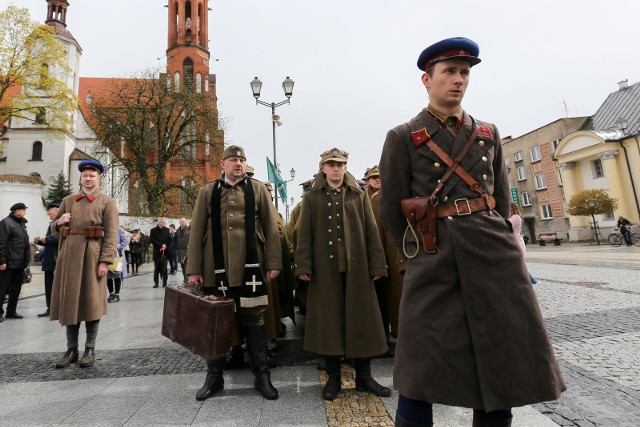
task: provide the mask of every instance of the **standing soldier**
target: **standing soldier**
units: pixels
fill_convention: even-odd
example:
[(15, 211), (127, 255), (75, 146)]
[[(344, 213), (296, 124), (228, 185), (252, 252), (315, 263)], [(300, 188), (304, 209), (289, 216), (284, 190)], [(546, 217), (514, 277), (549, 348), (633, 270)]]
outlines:
[[(189, 284), (193, 286), (202, 283), (206, 292), (233, 297), (236, 306), (237, 324), (242, 324), (255, 377), (255, 387), (265, 399), (278, 399), (278, 392), (271, 383), (265, 334), (263, 327), (263, 316), (267, 303), (266, 282), (277, 277), (282, 267), (276, 213), (271, 204), (269, 193), (261, 182), (248, 177), (245, 173), (246, 158), (243, 148), (231, 145), (223, 153), (221, 165), (224, 174), (201, 188), (193, 211), (187, 261), (187, 272), (189, 276)], [(205, 383), (196, 396), (197, 400), (206, 400), (224, 388), (223, 373), (224, 360), (207, 360), (208, 371)]]
[(6, 314), (6, 318), (13, 319), (23, 319), (22, 315), (18, 314), (16, 310), (23, 282), (24, 269), (29, 265), (31, 254), (29, 238), (26, 229), (27, 220), (25, 218), (27, 207), (24, 203), (16, 203), (10, 209), (10, 214), (0, 222), (0, 323), (3, 319), (3, 311), (2, 307), (7, 292), (9, 297)]
[(56, 363), (56, 368), (65, 368), (78, 360), (78, 339), (80, 324), (84, 320), (86, 329), (86, 341), (84, 354), (78, 363), (80, 367), (94, 366), (95, 358), (95, 346), (100, 318), (107, 314), (106, 279), (108, 266), (116, 259), (119, 224), (118, 210), (115, 201), (110, 197), (100, 192), (99, 185), (104, 168), (100, 162), (93, 160), (81, 161), (78, 168), (81, 173), (81, 190), (79, 194), (64, 197), (55, 221), (62, 242), (57, 262), (52, 293), (50, 320), (58, 320), (66, 328), (67, 350), (63, 357)]
[(473, 426), (505, 427), (511, 425), (511, 408), (558, 398), (565, 388), (521, 252), (508, 223), (510, 196), (499, 133), (494, 125), (476, 120), (462, 109), (461, 103), (469, 82), (470, 68), (480, 62), (478, 44), (464, 37), (442, 40), (425, 49), (418, 58), (418, 66), (423, 72), (422, 81), (429, 94), (429, 105), (414, 118), (387, 133), (380, 164), (381, 177), (384, 183), (381, 190), (380, 212), (397, 245), (410, 255), (404, 279), (394, 371), (394, 386), (400, 392), (395, 426), (429, 426), (433, 424), (432, 403), (474, 408)]
[(41, 262), (45, 281), (45, 295), (47, 308), (44, 312), (37, 315), (39, 317), (48, 317), (50, 314), (51, 295), (58, 252), (58, 234), (55, 230), (55, 219), (59, 211), (59, 203), (52, 202), (47, 205), (47, 213), (51, 221), (44, 237), (36, 236), (33, 243), (44, 247), (44, 251)]
[(322, 169), (316, 176), (311, 190), (305, 194), (298, 224), (298, 237), (295, 258), (297, 278), (310, 282), (305, 331), (304, 350), (325, 356), (328, 380), (323, 390), (323, 399), (336, 399), (341, 387), (340, 356), (355, 359), (356, 387), (357, 391), (368, 391), (380, 396), (389, 396), (391, 391), (377, 383), (371, 376), (371, 357), (385, 353), (387, 349), (383, 327), (373, 282), (386, 274), (384, 255), (369, 200), (365, 192), (360, 190), (354, 177), (347, 173), (347, 152), (333, 147), (322, 154)]

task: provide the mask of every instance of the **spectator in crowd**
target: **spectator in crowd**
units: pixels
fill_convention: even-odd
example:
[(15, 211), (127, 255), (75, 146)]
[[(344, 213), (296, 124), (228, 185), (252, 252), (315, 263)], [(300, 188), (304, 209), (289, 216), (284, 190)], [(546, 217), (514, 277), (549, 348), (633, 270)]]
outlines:
[[(67, 351), (56, 363), (56, 368), (65, 368), (76, 362), (83, 368), (93, 366), (95, 362), (95, 347), (100, 319), (107, 313), (106, 278), (109, 264), (113, 263), (117, 255), (117, 247), (119, 223), (119, 215), (116, 203), (113, 199), (100, 191), (99, 186), (104, 167), (101, 163), (95, 160), (86, 160), (79, 163), (81, 187), (80, 194), (67, 196), (63, 200), (56, 218), (56, 224), (61, 242), (52, 292), (50, 320), (57, 320), (66, 327)], [(80, 323), (84, 321), (86, 329), (85, 353), (79, 361), (78, 343)]]
[(142, 244), (140, 243), (141, 237), (139, 230), (136, 229), (131, 232), (131, 239), (129, 243), (131, 263), (130, 266), (131, 270), (131, 274), (134, 276), (138, 274), (139, 268), (140, 263), (141, 265), (141, 260)]
[(181, 217), (179, 220), (179, 226), (176, 232), (175, 238), (176, 250), (176, 255), (181, 267), (181, 269), (183, 276), (183, 283), (186, 284), (188, 283), (188, 277), (186, 271), (186, 258), (188, 250), (190, 228), (187, 225), (187, 221), (185, 217)]
[(154, 273), (153, 272), (154, 288), (159, 288), (159, 281), (161, 278), (163, 287), (166, 287), (168, 278), (167, 273), (167, 250), (170, 243), (170, 232), (166, 225), (166, 221), (163, 217), (158, 220), (157, 226), (151, 229), (149, 239), (153, 247)]
[(170, 269), (169, 274), (174, 275), (177, 273), (177, 269), (178, 263), (176, 247), (176, 229), (174, 224), (170, 224), (169, 228), (170, 234), (170, 240), (169, 244), (167, 248), (167, 255), (169, 263)]
[(51, 221), (44, 237), (39, 236), (35, 236), (34, 243), (43, 247), (44, 252), (41, 258), (42, 270), (44, 273), (45, 298), (47, 307), (44, 312), (37, 315), (39, 317), (48, 317), (50, 313), (51, 295), (58, 252), (58, 235), (54, 222), (59, 210), (59, 203), (52, 202), (47, 205), (47, 213)]
[(0, 222), (0, 322), (2, 322), (4, 311), (2, 307), (7, 293), (9, 297), (5, 318), (10, 319), (23, 319), (22, 315), (18, 314), (16, 310), (24, 276), (24, 270), (28, 267), (31, 257), (30, 240), (26, 230), (26, 218), (27, 206), (23, 203), (17, 203), (11, 206), (9, 215)]
[(126, 231), (123, 227), (119, 227), (117, 250), (118, 252), (118, 257), (122, 257), (122, 265), (120, 271), (109, 271), (107, 275), (107, 287), (109, 292), (109, 296), (107, 302), (111, 303), (120, 302), (120, 292), (122, 283), (127, 274), (127, 260), (124, 249), (130, 243)]

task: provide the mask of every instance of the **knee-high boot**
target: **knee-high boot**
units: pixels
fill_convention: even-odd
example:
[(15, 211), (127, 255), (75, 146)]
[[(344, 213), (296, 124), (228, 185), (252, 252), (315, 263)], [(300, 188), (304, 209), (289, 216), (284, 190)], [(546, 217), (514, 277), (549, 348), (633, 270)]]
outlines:
[(224, 359), (208, 362), (207, 361), (208, 370), (205, 382), (201, 389), (196, 393), (196, 400), (201, 401), (205, 400), (211, 397), (216, 393), (222, 390), (224, 386), (223, 371)]
[(355, 361), (354, 366), (356, 373), (356, 390), (361, 391), (367, 391), (372, 393), (377, 396), (386, 397), (391, 396), (391, 390), (381, 385), (372, 378), (371, 371), (371, 358), (357, 358)]
[(512, 417), (509, 410), (503, 411), (487, 412), (479, 410), (474, 410), (473, 415), (473, 420), (472, 427), (511, 427), (512, 423)]
[(253, 372), (255, 376), (255, 387), (265, 399), (273, 400), (278, 399), (278, 391), (271, 383), (265, 332), (262, 326), (249, 326), (244, 328), (247, 347), (251, 360)]
[(336, 399), (341, 388), (341, 365), (339, 356), (324, 356), (325, 364), (325, 369), (328, 375), (328, 379), (322, 393), (323, 399), (330, 400)]
[(405, 420), (400, 416), (398, 412), (396, 412), (395, 423), (395, 427), (432, 427), (434, 423), (426, 424), (419, 424), (415, 423)]

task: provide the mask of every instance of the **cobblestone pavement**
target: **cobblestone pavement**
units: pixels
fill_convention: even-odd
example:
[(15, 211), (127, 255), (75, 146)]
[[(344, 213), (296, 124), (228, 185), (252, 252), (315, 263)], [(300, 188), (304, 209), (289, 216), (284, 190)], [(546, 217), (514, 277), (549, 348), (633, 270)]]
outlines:
[(540, 279), (537, 291), (546, 322), (568, 389), (558, 401), (533, 406), (561, 426), (640, 426), (640, 365), (637, 358), (640, 353), (640, 269), (634, 268), (581, 266), (543, 263), (529, 263), (530, 271)]
[[(391, 425), (398, 394), (382, 399), (354, 390), (352, 369), (343, 364), (343, 390), (336, 401), (322, 403), (319, 389), (326, 379), (324, 372), (315, 372), (315, 357), (303, 351), (299, 332), (305, 320), (301, 318), (296, 326), (289, 322), (287, 335), (273, 353), (278, 366), (273, 371), (284, 396), (275, 404), (261, 406), (247, 385), (253, 383), (248, 370), (224, 372), (230, 388), (220, 398), (196, 404), (192, 396), (200, 385), (206, 367), (202, 360), (158, 335), (163, 291), (149, 289), (146, 283), (151, 277), (134, 278), (125, 285), (122, 302), (109, 306), (110, 313), (101, 324), (96, 366), (87, 370), (74, 366), (64, 370), (52, 369), (63, 350), (64, 333), (57, 323), (35, 318), (43, 306), (43, 298), (34, 292), (17, 307), (27, 317), (21, 321), (7, 320), (0, 325), (0, 407), (0, 425), (62, 424), (70, 422), (81, 425), (98, 424), (116, 425), (161, 422), (174, 414), (179, 424), (210, 424), (207, 420), (238, 416), (220, 406), (221, 402), (253, 402), (246, 412), (246, 425), (284, 425), (277, 418), (288, 411), (292, 417), (289, 425)], [(640, 365), (637, 360), (640, 353), (640, 251), (627, 254), (625, 264), (611, 262), (598, 266), (569, 261), (543, 248), (528, 263), (530, 270), (541, 281), (535, 288), (568, 389), (559, 400), (516, 409), (513, 427), (549, 426), (640, 426)], [(434, 410), (437, 426), (470, 426), (471, 410), (436, 406)], [(59, 418), (36, 415), (41, 408), (56, 408), (49, 394), (76, 388), (79, 396), (72, 409), (60, 410)], [(107, 412), (113, 419), (96, 418), (92, 405), (105, 405), (113, 399), (125, 406), (118, 414)], [(391, 359), (376, 360), (376, 378), (389, 387), (391, 379)], [(160, 390), (150, 397), (122, 387), (130, 383)], [(602, 248), (586, 248), (591, 255), (596, 251), (602, 256)], [(292, 404), (306, 409), (304, 414), (291, 409)], [(28, 405), (28, 398), (35, 398), (42, 403)], [(318, 421), (319, 410), (325, 415), (324, 421)], [(133, 398), (117, 397), (123, 392)], [(43, 394), (38, 389), (53, 390)], [(218, 420), (217, 425), (230, 425)]]

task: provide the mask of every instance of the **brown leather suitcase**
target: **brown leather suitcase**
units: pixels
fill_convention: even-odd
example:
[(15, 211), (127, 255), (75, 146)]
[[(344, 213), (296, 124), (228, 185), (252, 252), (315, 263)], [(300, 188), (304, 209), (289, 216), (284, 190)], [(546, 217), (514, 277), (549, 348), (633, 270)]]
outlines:
[(234, 303), (231, 298), (221, 297), (205, 294), (196, 288), (175, 285), (171, 284), (166, 287), (165, 294), (162, 327), (162, 335), (168, 338), (198, 355), (208, 360), (213, 360), (227, 356), (230, 352), (232, 340), (232, 322)]

